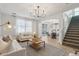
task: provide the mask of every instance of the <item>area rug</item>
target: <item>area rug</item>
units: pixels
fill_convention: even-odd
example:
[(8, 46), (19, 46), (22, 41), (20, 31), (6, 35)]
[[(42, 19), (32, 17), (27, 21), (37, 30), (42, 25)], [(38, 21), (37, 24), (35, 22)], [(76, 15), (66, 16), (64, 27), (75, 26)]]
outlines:
[(66, 56), (67, 55), (63, 49), (55, 47), (51, 45), (47, 44), (46, 43), (45, 48), (42, 48), (38, 50), (33, 49), (32, 47), (28, 46), (25, 44), (21, 44), (21, 46), (26, 48), (26, 56)]

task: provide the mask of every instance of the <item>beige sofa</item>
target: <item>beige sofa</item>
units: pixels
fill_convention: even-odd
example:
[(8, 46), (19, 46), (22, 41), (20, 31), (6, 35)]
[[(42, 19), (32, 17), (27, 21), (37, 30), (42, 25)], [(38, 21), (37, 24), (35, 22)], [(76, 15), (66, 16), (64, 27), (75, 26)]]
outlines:
[(28, 33), (22, 33), (18, 35), (17, 35), (16, 39), (19, 41), (26, 41), (27, 39), (31, 39), (32, 38), (32, 34)]

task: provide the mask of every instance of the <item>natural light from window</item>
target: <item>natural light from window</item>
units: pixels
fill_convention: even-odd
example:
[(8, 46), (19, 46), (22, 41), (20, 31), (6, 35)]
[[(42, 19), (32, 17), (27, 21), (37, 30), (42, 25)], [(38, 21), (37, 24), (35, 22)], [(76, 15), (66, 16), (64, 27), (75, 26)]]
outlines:
[(23, 19), (17, 19), (16, 22), (16, 32), (19, 33), (32, 33), (32, 21), (27, 20)]

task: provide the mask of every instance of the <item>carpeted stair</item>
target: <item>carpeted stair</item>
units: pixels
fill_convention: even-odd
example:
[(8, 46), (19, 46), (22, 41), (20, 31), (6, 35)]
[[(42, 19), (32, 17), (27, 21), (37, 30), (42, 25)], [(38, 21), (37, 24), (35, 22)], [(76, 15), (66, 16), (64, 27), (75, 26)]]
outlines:
[(63, 41), (63, 45), (70, 46), (70, 47), (79, 49), (79, 16), (74, 16), (74, 18), (73, 16), (69, 25), (68, 29)]

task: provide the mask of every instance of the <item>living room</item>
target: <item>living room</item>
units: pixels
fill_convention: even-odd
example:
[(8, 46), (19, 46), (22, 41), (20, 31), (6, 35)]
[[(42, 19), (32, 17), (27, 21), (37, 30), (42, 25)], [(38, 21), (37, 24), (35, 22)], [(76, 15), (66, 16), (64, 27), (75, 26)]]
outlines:
[[(72, 16), (70, 15), (68, 15), (67, 12), (74, 9), (79, 7), (79, 3), (73, 3), (75, 4), (71, 3), (0, 3), (0, 55), (3, 56), (64, 56), (75, 55), (79, 55), (79, 53), (76, 54), (74, 53), (78, 51), (78, 49), (70, 48), (72, 47), (62, 45), (64, 37), (66, 33), (68, 27), (70, 23), (71, 19), (68, 18)], [(69, 12), (72, 13), (73, 13), (73, 11)]]

